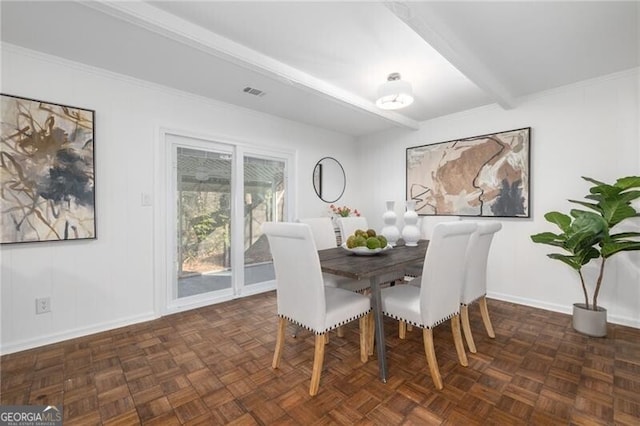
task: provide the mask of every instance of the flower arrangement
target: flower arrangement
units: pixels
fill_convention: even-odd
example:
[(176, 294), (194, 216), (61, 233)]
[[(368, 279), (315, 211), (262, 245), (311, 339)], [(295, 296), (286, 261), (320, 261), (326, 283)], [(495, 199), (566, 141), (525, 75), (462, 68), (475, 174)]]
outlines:
[(345, 217), (354, 216), (360, 216), (360, 211), (359, 213), (357, 209), (352, 209), (349, 207), (345, 206), (339, 207), (334, 206), (336, 205), (331, 204), (330, 207), (331, 214), (335, 216)]

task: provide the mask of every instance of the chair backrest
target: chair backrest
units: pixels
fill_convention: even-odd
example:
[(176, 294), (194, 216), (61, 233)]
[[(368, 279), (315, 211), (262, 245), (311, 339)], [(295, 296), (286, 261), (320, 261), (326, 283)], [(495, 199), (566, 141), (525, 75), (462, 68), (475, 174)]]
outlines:
[(423, 239), (430, 240), (432, 237), (434, 228), (437, 224), (442, 223), (456, 221), (460, 221), (460, 216), (422, 216), (421, 229), (421, 238)]
[(339, 226), (341, 237), (343, 242), (358, 229), (367, 230), (368, 226), (367, 219), (361, 216), (351, 216), (349, 217), (338, 217), (337, 219)]
[(299, 223), (304, 223), (310, 226), (317, 250), (321, 250), (338, 247), (337, 246), (336, 236), (332, 221), (329, 217), (320, 217), (316, 218), (310, 218), (298, 219)]
[(501, 222), (490, 221), (488, 222), (477, 222), (477, 229), (470, 238), (467, 253), (465, 281), (462, 291), (461, 303), (468, 304), (486, 294), (486, 279), (488, 255), (494, 234), (502, 228)]
[(301, 223), (267, 222), (262, 225), (263, 232), (267, 235), (274, 265), (277, 288), (277, 314), (314, 331), (324, 331), (326, 312), (326, 305), (324, 287), (318, 254), (309, 225)]
[(471, 235), (477, 228), (477, 223), (460, 221), (443, 223), (436, 225), (426, 253), (422, 276), (420, 295), (420, 304), (422, 319), (424, 324), (431, 327), (441, 323), (460, 311), (460, 297), (465, 276), (465, 262), (468, 243)]

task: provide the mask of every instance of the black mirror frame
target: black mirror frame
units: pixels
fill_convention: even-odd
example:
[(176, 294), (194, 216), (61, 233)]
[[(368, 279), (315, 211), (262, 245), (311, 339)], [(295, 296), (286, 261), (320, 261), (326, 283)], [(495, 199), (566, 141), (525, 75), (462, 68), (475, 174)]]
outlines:
[[(312, 181), (315, 193), (321, 200), (327, 203), (333, 203), (338, 201), (342, 196), (346, 188), (346, 174), (342, 165), (338, 160), (333, 157), (326, 156), (320, 159), (316, 164), (313, 170), (312, 175)], [(322, 162), (324, 160), (331, 160), (335, 161), (340, 168), (342, 174), (343, 180), (342, 189), (339, 195), (333, 200), (327, 200), (323, 198), (322, 189), (322, 175), (323, 171)]]

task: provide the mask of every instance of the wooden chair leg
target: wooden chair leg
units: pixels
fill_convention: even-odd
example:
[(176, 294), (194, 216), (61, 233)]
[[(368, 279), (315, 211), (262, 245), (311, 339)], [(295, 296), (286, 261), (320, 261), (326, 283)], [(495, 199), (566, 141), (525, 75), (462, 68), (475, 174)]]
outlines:
[(460, 315), (465, 339), (468, 347), (471, 353), (476, 353), (477, 351), (473, 337), (471, 331), (469, 319), (468, 305), (461, 305), (461, 311)]
[(451, 318), (451, 327), (455, 346), (458, 357), (460, 364), (464, 366), (468, 366), (468, 361), (466, 355), (462, 338), (461, 330), (460, 325), (460, 315), (456, 315)]
[(280, 361), (282, 353), (284, 342), (286, 328), (287, 324), (287, 320), (283, 318), (279, 318), (278, 326), (277, 330), (276, 343), (272, 364), (272, 368), (276, 369), (279, 368)]
[(406, 327), (406, 331), (409, 332), (413, 330), (413, 328), (412, 324), (407, 324)]
[(326, 332), (324, 335), (324, 343), (327, 344), (329, 343), (329, 332)]
[(374, 352), (374, 348), (375, 328), (375, 320), (374, 316), (372, 312), (371, 312), (367, 315), (368, 317), (368, 329), (369, 327), (368, 334), (368, 356), (372, 356)]
[(343, 326), (339, 326), (337, 329), (337, 335), (339, 338), (343, 338), (344, 336), (344, 328)]
[(482, 317), (483, 322), (486, 330), (490, 338), (495, 338), (495, 334), (492, 325), (489, 315), (487, 304), (485, 296), (482, 296), (479, 300), (480, 309)]
[(369, 319), (370, 313), (359, 318), (359, 323), (360, 333), (360, 354), (361, 362), (366, 363), (368, 360), (368, 344), (369, 340), (368, 337), (369, 323)]
[(399, 322), (399, 332), (398, 330), (399, 337), (400, 339), (404, 339), (406, 338), (407, 324), (405, 321), (401, 320)]
[(441, 390), (443, 387), (442, 379), (439, 370), (435, 353), (433, 339), (433, 330), (425, 328), (423, 331), (423, 336), (425, 352), (431, 376), (434, 384), (437, 389)]
[(316, 335), (315, 340), (315, 346), (313, 366), (310, 388), (309, 392), (311, 396), (315, 396), (318, 392), (323, 363), (324, 358), (325, 344), (325, 337), (326, 333), (320, 335)]

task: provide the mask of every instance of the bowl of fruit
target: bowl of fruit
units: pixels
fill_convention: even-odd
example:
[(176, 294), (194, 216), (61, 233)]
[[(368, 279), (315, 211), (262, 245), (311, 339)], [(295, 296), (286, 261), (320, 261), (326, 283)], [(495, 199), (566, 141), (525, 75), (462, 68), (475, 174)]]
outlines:
[(377, 235), (374, 229), (363, 230), (359, 229), (347, 238), (347, 240), (340, 246), (345, 250), (353, 254), (366, 256), (379, 254), (392, 248), (383, 235)]

